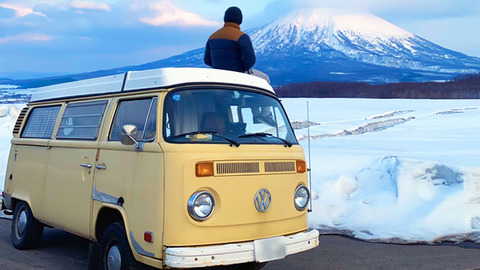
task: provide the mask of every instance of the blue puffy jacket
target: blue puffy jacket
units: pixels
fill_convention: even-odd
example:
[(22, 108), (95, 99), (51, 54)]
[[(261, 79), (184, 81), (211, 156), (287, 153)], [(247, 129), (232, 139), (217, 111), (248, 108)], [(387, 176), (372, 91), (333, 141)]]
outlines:
[(220, 29), (211, 35), (206, 45), (204, 60), (205, 64), (217, 69), (223, 69), (241, 72), (244, 72), (252, 68), (256, 60), (251, 40), (248, 35), (242, 32), (238, 24), (230, 22), (226, 22), (223, 28)]

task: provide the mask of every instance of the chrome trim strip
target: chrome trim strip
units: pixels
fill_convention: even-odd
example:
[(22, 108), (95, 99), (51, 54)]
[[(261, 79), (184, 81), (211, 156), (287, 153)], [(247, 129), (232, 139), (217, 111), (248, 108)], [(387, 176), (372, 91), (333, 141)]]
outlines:
[(134, 236), (133, 231), (130, 231), (130, 236), (132, 244), (134, 248), (137, 253), (146, 256), (155, 258), (155, 254), (147, 251), (136, 241)]
[(119, 198), (116, 197), (99, 191), (98, 192), (95, 185), (93, 188), (92, 197), (92, 199), (98, 201), (107, 203), (116, 204), (118, 203)]

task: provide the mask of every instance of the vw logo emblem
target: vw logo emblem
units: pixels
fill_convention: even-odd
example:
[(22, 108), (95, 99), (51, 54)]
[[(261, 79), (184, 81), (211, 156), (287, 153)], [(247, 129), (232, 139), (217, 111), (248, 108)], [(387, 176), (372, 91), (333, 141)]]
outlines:
[(255, 195), (254, 202), (256, 209), (260, 212), (266, 212), (269, 208), (271, 204), (271, 195), (269, 191), (267, 189), (263, 188), (259, 190), (258, 190), (256, 194)]

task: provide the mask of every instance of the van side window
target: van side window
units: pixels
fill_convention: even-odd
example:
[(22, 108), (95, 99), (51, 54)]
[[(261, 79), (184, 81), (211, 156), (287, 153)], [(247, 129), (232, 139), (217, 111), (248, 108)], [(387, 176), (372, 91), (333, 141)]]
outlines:
[(99, 101), (97, 102), (88, 102), (68, 104), (63, 115), (59, 129), (56, 136), (57, 139), (70, 139), (93, 140), (97, 138), (100, 125), (106, 107), (107, 101)]
[(25, 127), (22, 133), (21, 137), (26, 138), (40, 138), (47, 139), (51, 138), (55, 125), (61, 107), (59, 104), (58, 106), (40, 107), (33, 109), (29, 116)]
[(122, 127), (128, 124), (137, 126), (137, 135), (136, 139), (139, 141), (151, 141), (155, 138), (156, 132), (157, 106), (157, 98), (148, 98), (150, 99), (126, 100), (120, 102), (117, 109), (113, 126), (109, 137), (111, 141), (120, 141)]

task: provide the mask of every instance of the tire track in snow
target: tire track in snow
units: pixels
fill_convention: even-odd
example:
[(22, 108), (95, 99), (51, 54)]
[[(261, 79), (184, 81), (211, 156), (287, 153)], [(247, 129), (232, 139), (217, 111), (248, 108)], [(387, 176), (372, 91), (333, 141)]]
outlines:
[[(348, 119), (328, 122), (296, 121), (292, 122), (292, 125), (295, 130), (302, 130), (314, 126), (343, 123), (384, 119), (384, 120), (372, 122), (368, 122), (362, 125), (340, 131), (335, 133), (331, 133), (311, 135), (310, 138), (314, 140), (331, 137), (338, 137), (354, 135), (359, 135), (371, 132), (379, 132), (413, 120), (436, 115), (446, 115), (460, 113), (473, 110), (479, 110), (479, 107), (468, 107), (464, 108), (455, 108), (438, 111), (429, 112), (425, 114), (391, 119), (387, 119), (395, 116), (413, 113), (417, 110), (405, 109), (407, 110), (397, 110), (374, 115), (361, 119)], [(298, 139), (302, 141), (307, 139), (307, 136), (303, 136)]]
[[(379, 121), (363, 124), (365, 125), (358, 126), (354, 128), (349, 130), (344, 130), (336, 133), (313, 135), (309, 137), (314, 140), (319, 139), (330, 137), (337, 137), (355, 135), (359, 135), (371, 132), (377, 132), (385, 130), (410, 121), (416, 119), (415, 117), (409, 117), (407, 118), (398, 118)], [(306, 140), (308, 136), (305, 136), (299, 140)]]

